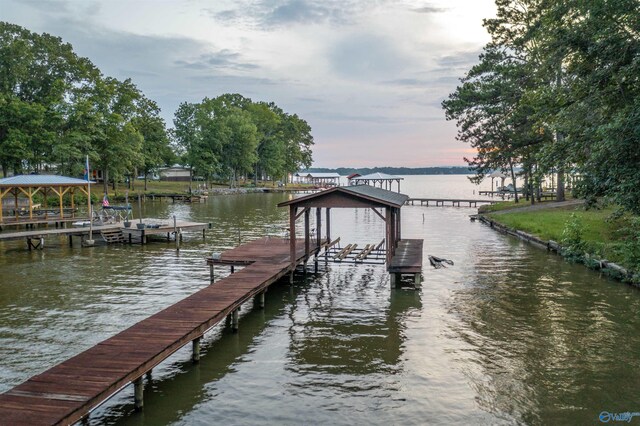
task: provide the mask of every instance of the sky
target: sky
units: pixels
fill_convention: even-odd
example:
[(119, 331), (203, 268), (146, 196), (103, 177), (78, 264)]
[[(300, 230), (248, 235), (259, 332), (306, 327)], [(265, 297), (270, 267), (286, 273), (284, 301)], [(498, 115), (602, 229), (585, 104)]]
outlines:
[(456, 123), (446, 121), (440, 103), (454, 90), (465, 73), (476, 62), (482, 48), (489, 40), (481, 20), (496, 15), (493, 0), (182, 0), (0, 0), (0, 20), (20, 25), (34, 32), (52, 34), (71, 44), (77, 54), (89, 58), (106, 75), (121, 79), (130, 78), (147, 97), (157, 102), (169, 127), (173, 126), (173, 115), (180, 102), (197, 102), (226, 93), (239, 93), (255, 101), (273, 102), (287, 112), (305, 119), (312, 126), (314, 167), (359, 167), (394, 166), (417, 167), (466, 165), (461, 157), (473, 155), (468, 146), (455, 140)]

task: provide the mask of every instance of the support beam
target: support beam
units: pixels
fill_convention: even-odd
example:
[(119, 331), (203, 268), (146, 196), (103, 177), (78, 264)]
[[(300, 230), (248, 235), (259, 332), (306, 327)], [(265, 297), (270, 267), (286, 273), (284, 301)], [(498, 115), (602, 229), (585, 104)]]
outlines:
[(265, 300), (266, 290), (263, 291), (258, 294), (258, 305), (260, 309), (264, 309), (265, 305)]
[(144, 403), (143, 399), (144, 391), (143, 383), (143, 379), (144, 378), (140, 377), (133, 381), (134, 387), (134, 407), (136, 411), (142, 411)]
[(330, 222), (330, 208), (327, 207), (325, 210), (326, 210), (326, 236), (328, 244), (330, 241), (331, 243)]
[(192, 360), (195, 364), (196, 363), (200, 361), (201, 337), (198, 337), (193, 340), (192, 341)]
[(237, 332), (239, 329), (239, 308), (236, 309), (232, 311), (232, 328), (233, 332)]
[(305, 269), (310, 253), (310, 209), (305, 209), (304, 214), (304, 228), (305, 237), (304, 235), (305, 241), (305, 255), (304, 259)]
[(322, 220), (321, 209), (319, 206), (316, 210), (316, 256), (319, 251), (321, 246), (321, 240), (322, 232), (321, 234), (322, 224)]
[[(290, 261), (292, 266), (295, 270), (296, 262), (296, 235), (295, 231), (296, 211), (295, 207), (290, 206), (289, 213), (290, 218), (289, 223), (290, 250)], [(291, 282), (293, 282), (293, 278), (291, 276)]]

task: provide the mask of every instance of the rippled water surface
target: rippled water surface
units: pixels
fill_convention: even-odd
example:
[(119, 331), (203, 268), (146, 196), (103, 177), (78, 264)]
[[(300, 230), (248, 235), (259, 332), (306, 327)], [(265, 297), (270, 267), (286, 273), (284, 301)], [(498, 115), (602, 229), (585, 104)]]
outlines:
[[(91, 424), (189, 425), (232, 424), (511, 424), (597, 424), (599, 412), (639, 411), (636, 394), (640, 384), (640, 293), (634, 288), (600, 278), (597, 274), (469, 221), (473, 209), (411, 206), (403, 207), (403, 238), (424, 238), (424, 252), (455, 260), (454, 267), (434, 271), (426, 264), (422, 290), (390, 290), (388, 276), (380, 265), (358, 266), (321, 262), (320, 274), (297, 274), (293, 287), (286, 282), (270, 287), (264, 311), (243, 306), (239, 334), (219, 326), (206, 335), (202, 360), (197, 366), (190, 363), (190, 348), (184, 348), (158, 367), (145, 388), (145, 412), (134, 414), (130, 387), (93, 412)], [(282, 234), (287, 212), (274, 206), (288, 197), (279, 193), (212, 197), (207, 203), (191, 205), (149, 202), (144, 207), (145, 216), (181, 218), (214, 223), (204, 242), (200, 233), (188, 235), (178, 255), (172, 242), (160, 241), (144, 246), (113, 245), (89, 248), (69, 247), (65, 239), (47, 241), (46, 249), (28, 252), (23, 241), (0, 243), (0, 391), (4, 391), (137, 322), (209, 284), (204, 256), (264, 235)], [(341, 236), (344, 244), (379, 242), (383, 234), (383, 223), (374, 213), (363, 210), (332, 210), (332, 236)], [(461, 176), (410, 176), (402, 184), (403, 192), (417, 196), (474, 198), (474, 188)], [(216, 274), (229, 273), (221, 267)]]

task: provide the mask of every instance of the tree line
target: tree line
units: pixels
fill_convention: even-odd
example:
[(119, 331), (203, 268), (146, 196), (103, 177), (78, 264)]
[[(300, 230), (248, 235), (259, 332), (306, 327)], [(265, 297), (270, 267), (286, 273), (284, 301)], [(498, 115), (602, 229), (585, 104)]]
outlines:
[(182, 103), (175, 113), (174, 128), (168, 129), (157, 104), (142, 93), (130, 79), (122, 81), (105, 75), (88, 59), (77, 56), (71, 45), (52, 35), (34, 33), (17, 25), (0, 21), (0, 165), (3, 175), (46, 172), (52, 170), (62, 175), (82, 176), (86, 155), (90, 158), (92, 169), (101, 170), (106, 193), (108, 183), (122, 182), (125, 178), (151, 174), (162, 166), (179, 162), (190, 167), (195, 175), (206, 179), (229, 178), (233, 181), (239, 176), (282, 178), (289, 173), (311, 165), (313, 139), (310, 126), (295, 114), (288, 114), (272, 103), (254, 102), (237, 94), (226, 94), (213, 99), (206, 98), (199, 104)]
[(478, 181), (495, 168), (509, 172), (515, 182), (515, 169), (520, 166), (527, 186), (535, 188), (546, 174), (557, 173), (557, 200), (564, 200), (564, 182), (567, 172), (578, 179), (574, 189), (577, 196), (592, 200), (605, 195), (630, 212), (640, 213), (640, 73), (640, 3), (636, 0), (602, 0), (585, 2), (581, 0), (496, 0), (497, 18), (484, 20), (484, 24), (492, 40), (485, 46), (477, 64), (471, 68), (453, 93), (442, 103), (447, 119), (456, 121), (458, 126), (458, 140), (468, 143), (478, 152), (471, 158), (465, 158)]

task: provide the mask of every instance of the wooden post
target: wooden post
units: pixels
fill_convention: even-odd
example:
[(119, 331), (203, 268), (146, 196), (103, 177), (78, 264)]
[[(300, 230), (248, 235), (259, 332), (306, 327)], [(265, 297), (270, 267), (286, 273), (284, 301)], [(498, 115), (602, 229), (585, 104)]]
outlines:
[(385, 223), (386, 243), (387, 247), (386, 254), (386, 261), (387, 265), (390, 263), (392, 246), (393, 246), (393, 242), (391, 238), (391, 208), (387, 207), (385, 213)]
[(327, 243), (330, 243), (331, 241), (330, 230), (330, 208), (327, 207), (325, 210), (326, 210), (326, 229)]
[(214, 265), (212, 264), (208, 266), (210, 266), (210, 284), (213, 284), (214, 282)]
[(306, 270), (306, 266), (310, 253), (310, 208), (306, 208), (304, 213), (305, 241), (305, 255), (304, 260), (305, 272)]
[(260, 309), (264, 309), (265, 305), (265, 298), (266, 290), (263, 291), (259, 293), (258, 301), (258, 305)]
[(319, 252), (321, 245), (321, 230), (322, 228), (321, 209), (319, 206), (316, 210), (316, 256)]
[(417, 288), (421, 287), (421, 282), (422, 282), (421, 278), (421, 274), (420, 273), (416, 273), (414, 276), (414, 286)]
[(232, 330), (235, 332), (237, 332), (239, 328), (239, 308), (236, 308), (232, 313)]
[(397, 218), (396, 216), (397, 224), (397, 239), (399, 240), (403, 239), (401, 237), (401, 208), (398, 208), (397, 211)]
[(200, 347), (201, 337), (196, 337), (192, 342), (192, 360), (195, 364), (196, 363), (200, 361)]
[[(296, 263), (296, 235), (295, 231), (296, 211), (295, 207), (290, 206), (289, 213), (289, 225), (290, 247), (290, 261), (293, 269), (295, 269)], [(291, 282), (294, 280), (291, 276)]]
[(136, 411), (141, 411), (143, 408), (143, 396), (144, 390), (143, 385), (143, 381), (142, 376), (133, 381), (134, 387), (134, 406)]
[(173, 218), (174, 226), (174, 233), (175, 241), (176, 251), (179, 252), (180, 246), (180, 241), (178, 233), (177, 222), (176, 216), (174, 214)]

